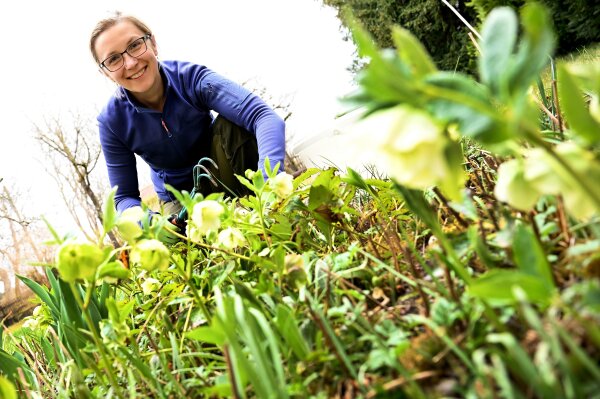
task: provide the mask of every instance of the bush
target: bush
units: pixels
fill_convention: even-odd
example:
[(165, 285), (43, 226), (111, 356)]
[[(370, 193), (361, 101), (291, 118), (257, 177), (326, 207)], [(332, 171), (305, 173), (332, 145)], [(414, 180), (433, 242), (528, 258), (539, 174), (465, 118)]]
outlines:
[[(468, 29), (454, 14), (450, 9), (438, 0), (404, 0), (400, 1), (384, 0), (324, 0), (324, 4), (335, 7), (342, 22), (346, 24), (342, 16), (345, 9), (349, 9), (371, 35), (379, 47), (386, 48), (393, 47), (391, 36), (391, 26), (399, 25), (413, 33), (423, 44), (427, 49), (434, 61), (441, 69), (473, 72), (475, 68), (475, 51), (468, 36)], [(458, 6), (459, 13), (469, 20), (475, 20), (476, 16), (474, 10), (463, 3)]]
[[(587, 46), (600, 41), (600, 9), (596, 0), (540, 0), (547, 7), (551, 15), (558, 39), (557, 51), (556, 55), (563, 55), (577, 50), (583, 46)], [(494, 8), (500, 6), (509, 6), (516, 9), (531, 1), (523, 0), (472, 0), (468, 5), (472, 7), (476, 10), (480, 21), (483, 21), (486, 15)]]

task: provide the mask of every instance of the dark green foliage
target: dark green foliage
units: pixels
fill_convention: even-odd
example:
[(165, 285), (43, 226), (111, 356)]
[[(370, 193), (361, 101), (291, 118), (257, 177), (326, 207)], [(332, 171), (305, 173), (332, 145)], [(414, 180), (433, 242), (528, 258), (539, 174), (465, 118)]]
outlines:
[[(323, 0), (324, 4), (332, 6), (336, 9), (341, 20), (344, 9), (348, 8), (373, 37), (379, 47), (388, 48), (393, 46), (391, 35), (391, 26), (395, 24), (411, 31), (423, 44), (431, 55), (438, 68), (446, 70), (457, 70), (469, 72), (475, 72), (475, 50), (468, 36), (469, 30), (448, 7), (438, 0)], [(459, 13), (469, 20), (476, 20), (474, 9), (468, 7), (462, 1), (458, 6)]]
[[(549, 9), (554, 25), (558, 40), (557, 55), (563, 55), (577, 50), (581, 47), (600, 41), (600, 5), (597, 0), (539, 0)], [(509, 6), (518, 9), (530, 0), (473, 0), (467, 4), (475, 9), (481, 22), (490, 10), (495, 7), (502, 6)]]

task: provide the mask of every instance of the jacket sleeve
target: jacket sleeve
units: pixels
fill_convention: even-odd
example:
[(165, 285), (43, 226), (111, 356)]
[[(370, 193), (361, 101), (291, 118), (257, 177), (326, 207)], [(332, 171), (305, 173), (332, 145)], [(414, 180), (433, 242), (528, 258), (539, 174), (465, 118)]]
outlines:
[(258, 146), (259, 158), (258, 168), (264, 173), (264, 161), (268, 157), (272, 168), (280, 162), (279, 171), (283, 171), (285, 155), (285, 123), (281, 117), (259, 97), (240, 85), (221, 76), (213, 71), (206, 69), (196, 76), (194, 87), (199, 98), (206, 106), (222, 115), (227, 119), (253, 133), (256, 137)]
[(138, 181), (135, 155), (132, 151), (128, 149), (108, 126), (100, 120), (99, 127), (100, 140), (104, 157), (106, 162), (110, 185), (117, 188), (115, 196), (115, 204), (117, 211), (121, 212), (126, 209), (135, 206), (139, 206), (141, 203)]

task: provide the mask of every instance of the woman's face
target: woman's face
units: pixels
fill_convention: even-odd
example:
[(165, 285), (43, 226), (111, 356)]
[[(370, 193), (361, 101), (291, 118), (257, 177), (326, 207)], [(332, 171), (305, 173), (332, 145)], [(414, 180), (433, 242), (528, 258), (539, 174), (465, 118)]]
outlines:
[[(142, 54), (136, 57), (131, 56), (128, 52), (122, 54), (124, 62), (122, 67), (112, 73), (106, 68), (102, 68), (105, 75), (115, 82), (134, 94), (142, 97), (146, 94), (150, 93), (154, 90), (158, 90), (162, 89), (162, 85), (158, 65), (156, 44), (152, 36), (144, 42), (148, 49)], [(120, 54), (125, 51), (132, 42), (142, 37), (147, 33), (142, 31), (132, 23), (128, 21), (122, 21), (108, 29), (99, 35), (95, 44), (95, 48), (98, 59), (102, 62), (112, 56)]]

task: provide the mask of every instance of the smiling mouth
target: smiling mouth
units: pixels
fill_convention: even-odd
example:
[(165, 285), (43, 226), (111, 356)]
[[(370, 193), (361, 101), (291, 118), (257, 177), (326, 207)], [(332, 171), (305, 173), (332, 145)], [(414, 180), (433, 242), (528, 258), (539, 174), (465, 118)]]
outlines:
[(142, 76), (145, 72), (147, 68), (148, 67), (144, 67), (144, 68), (135, 74), (129, 77), (128, 79), (133, 79), (133, 80), (137, 79)]

